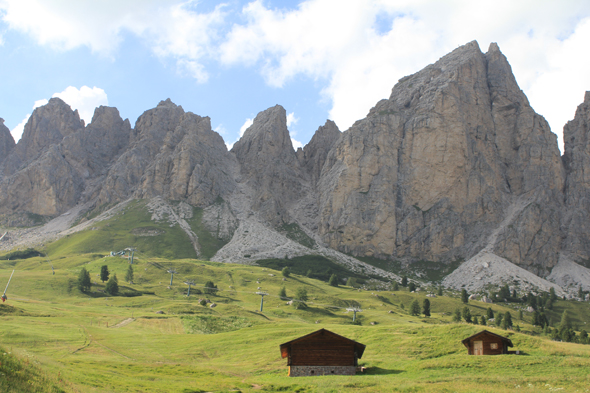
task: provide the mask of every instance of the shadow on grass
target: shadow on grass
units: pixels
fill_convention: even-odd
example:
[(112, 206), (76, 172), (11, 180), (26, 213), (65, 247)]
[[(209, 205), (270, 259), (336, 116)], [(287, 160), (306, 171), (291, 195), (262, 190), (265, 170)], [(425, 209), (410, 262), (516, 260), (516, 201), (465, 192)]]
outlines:
[(400, 370), (386, 369), (379, 367), (367, 367), (364, 373), (358, 373), (356, 374), (360, 376), (365, 375), (386, 375), (399, 374), (404, 372), (406, 371)]

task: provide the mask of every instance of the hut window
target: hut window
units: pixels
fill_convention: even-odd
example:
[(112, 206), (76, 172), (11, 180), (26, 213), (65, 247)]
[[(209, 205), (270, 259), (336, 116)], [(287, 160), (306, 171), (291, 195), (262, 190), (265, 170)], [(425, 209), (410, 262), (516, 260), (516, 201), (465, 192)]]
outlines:
[(490, 346), (491, 349), (498, 349), (498, 344), (496, 343), (491, 343)]
[(331, 370), (331, 373), (334, 374), (334, 370)]
[(311, 370), (310, 373), (312, 376), (314, 374), (314, 370)]

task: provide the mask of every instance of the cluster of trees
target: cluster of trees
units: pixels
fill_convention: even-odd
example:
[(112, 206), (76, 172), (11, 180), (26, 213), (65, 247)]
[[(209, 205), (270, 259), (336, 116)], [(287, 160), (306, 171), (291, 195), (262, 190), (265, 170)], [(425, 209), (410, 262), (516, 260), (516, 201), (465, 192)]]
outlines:
[(429, 317), (431, 316), (430, 307), (430, 303), (429, 299), (424, 299), (423, 301), (422, 308), (421, 310), (420, 305), (417, 299), (416, 299), (411, 303), (409, 311), (410, 315), (414, 316), (418, 316), (422, 313), (425, 317)]
[[(513, 327), (513, 322), (511, 313), (508, 310), (505, 314), (499, 313), (494, 313), (493, 309), (490, 306), (486, 311), (486, 315), (476, 316), (478, 315), (473, 316), (469, 308), (466, 306), (461, 310), (456, 308), (453, 314), (453, 322), (460, 322), (463, 320), (468, 323), (479, 324), (483, 326), (487, 326), (489, 320), (493, 319), (496, 326), (504, 329), (508, 329)], [(518, 325), (517, 324), (515, 328), (518, 332), (520, 329)]]
[(303, 309), (307, 307), (305, 302), (308, 301), (308, 295), (306, 287), (301, 287), (297, 288), (295, 296), (291, 298), (287, 296), (287, 291), (284, 285), (279, 291), (278, 296), (283, 300), (293, 300), (292, 305), (297, 309)]
[[(110, 295), (116, 295), (119, 293), (119, 289), (118, 280), (116, 274), (113, 274), (111, 277), (107, 265), (102, 265), (100, 273), (100, 278), (103, 283), (107, 281), (105, 288), (105, 292)], [(91, 291), (91, 281), (90, 274), (84, 266), (79, 274), (78, 279), (77, 285), (79, 290), (84, 293), (87, 293)], [(133, 277), (133, 270), (130, 265), (127, 272), (126, 279), (130, 277), (129, 281), (132, 281)]]
[(590, 344), (590, 339), (586, 330), (582, 329), (578, 335), (576, 333), (572, 325), (571, 319), (567, 311), (568, 310), (564, 310), (559, 326), (556, 328), (551, 328), (548, 323), (543, 326), (543, 333), (550, 337), (554, 340), (558, 340), (566, 342), (573, 342), (583, 344)]

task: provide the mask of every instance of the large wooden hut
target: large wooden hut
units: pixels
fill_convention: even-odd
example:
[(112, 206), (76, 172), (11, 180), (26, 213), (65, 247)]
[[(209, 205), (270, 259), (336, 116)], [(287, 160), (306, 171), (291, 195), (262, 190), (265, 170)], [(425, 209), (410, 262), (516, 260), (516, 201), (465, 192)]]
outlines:
[(487, 355), (508, 354), (508, 347), (513, 347), (511, 340), (507, 338), (491, 332), (484, 330), (461, 341), (468, 349), (468, 355)]
[(366, 346), (357, 342), (324, 329), (321, 329), (312, 333), (295, 339), (280, 345), (281, 354), (282, 358), (288, 358), (289, 376), (339, 375), (355, 375), (358, 364), (358, 360), (362, 357)]

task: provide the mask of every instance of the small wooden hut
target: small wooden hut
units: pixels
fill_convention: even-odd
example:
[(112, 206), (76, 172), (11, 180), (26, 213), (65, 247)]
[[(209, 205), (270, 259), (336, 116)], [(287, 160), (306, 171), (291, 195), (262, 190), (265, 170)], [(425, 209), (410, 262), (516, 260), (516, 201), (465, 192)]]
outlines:
[(491, 332), (484, 330), (461, 341), (468, 349), (468, 355), (487, 355), (508, 354), (508, 347), (513, 347), (511, 340), (507, 338)]
[(289, 376), (341, 375), (355, 375), (358, 364), (358, 360), (362, 357), (366, 346), (357, 342), (324, 329), (321, 329), (312, 333), (295, 339), (280, 345), (281, 354), (282, 358), (288, 358)]

